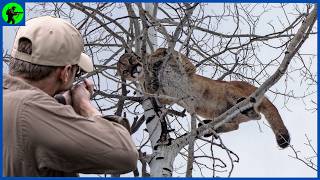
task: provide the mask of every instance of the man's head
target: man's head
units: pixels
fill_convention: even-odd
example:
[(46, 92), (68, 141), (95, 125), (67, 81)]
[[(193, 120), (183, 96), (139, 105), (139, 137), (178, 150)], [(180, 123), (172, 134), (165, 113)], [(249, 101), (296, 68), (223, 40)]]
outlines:
[(81, 35), (75, 27), (66, 21), (59, 18), (45, 16), (32, 19), (26, 22), (26, 26), (20, 27), (16, 35), (15, 40), (11, 54), (10, 71), (10, 75), (19, 76), (30, 81), (38, 81), (53, 76), (56, 78), (57, 82), (61, 84), (61, 90), (66, 90), (71, 88), (75, 74), (79, 67), (86, 72), (89, 72), (93, 70), (93, 66), (90, 58), (82, 52), (84, 48)]

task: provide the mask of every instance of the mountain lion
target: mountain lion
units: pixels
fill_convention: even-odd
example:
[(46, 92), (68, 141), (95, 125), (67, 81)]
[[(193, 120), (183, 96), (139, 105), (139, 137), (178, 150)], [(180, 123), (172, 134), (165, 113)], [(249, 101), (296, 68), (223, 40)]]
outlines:
[[(196, 114), (204, 118), (213, 119), (226, 111), (233, 106), (247, 97), (254, 92), (257, 88), (249, 83), (241, 81), (228, 81), (213, 80), (206, 77), (195, 74), (196, 68), (189, 60), (187, 57), (173, 50), (172, 56), (168, 60), (171, 64), (180, 59), (183, 67), (189, 79), (192, 93), (198, 98), (195, 99), (194, 108)], [(264, 96), (260, 105), (237, 116), (230, 122), (223, 125), (216, 130), (217, 133), (221, 133), (236, 130), (239, 128), (239, 124), (251, 120), (257, 120), (261, 119), (260, 112), (264, 115), (271, 127), (276, 137), (278, 145), (282, 148), (286, 148), (290, 143), (290, 135), (276, 107)], [(127, 80), (144, 82), (144, 76), (143, 65), (140, 57), (139, 57), (133, 53), (125, 53), (120, 58), (117, 64), (117, 73), (125, 78)], [(159, 69), (164, 58), (167, 54), (167, 48), (160, 48), (147, 57), (148, 65), (149, 69), (156, 71)], [(168, 100), (160, 100), (161, 103), (166, 104), (171, 102)], [(180, 105), (184, 107), (184, 104), (178, 103)], [(156, 89), (157, 85), (152, 84)], [(169, 96), (171, 94), (163, 94)], [(158, 83), (158, 80), (153, 81)]]

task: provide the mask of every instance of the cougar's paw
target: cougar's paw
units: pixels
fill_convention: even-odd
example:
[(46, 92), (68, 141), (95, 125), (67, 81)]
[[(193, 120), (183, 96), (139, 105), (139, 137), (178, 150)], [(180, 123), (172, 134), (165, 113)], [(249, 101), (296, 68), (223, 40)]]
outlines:
[(278, 134), (276, 137), (278, 145), (282, 148), (285, 148), (289, 146), (290, 144), (290, 137), (289, 133), (285, 133), (281, 134)]
[(211, 120), (203, 120), (202, 122), (198, 123), (198, 127), (200, 127), (204, 124), (207, 124), (213, 121)]
[[(213, 121), (211, 120), (203, 120), (201, 124), (201, 121), (199, 124), (198, 122), (198, 127), (200, 127), (204, 124), (207, 124)], [(208, 133), (203, 135), (205, 137), (209, 137), (215, 134), (212, 133)]]
[(213, 133), (210, 133), (202, 135), (207, 138), (208, 137), (210, 137), (214, 135), (214, 138), (217, 139), (217, 138)]

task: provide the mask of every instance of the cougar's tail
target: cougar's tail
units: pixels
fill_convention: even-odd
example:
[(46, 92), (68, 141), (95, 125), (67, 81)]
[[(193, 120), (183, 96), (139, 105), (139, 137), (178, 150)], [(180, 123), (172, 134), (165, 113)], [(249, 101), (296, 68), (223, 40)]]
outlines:
[(264, 99), (258, 108), (258, 109), (265, 117), (272, 129), (276, 137), (277, 142), (280, 147), (282, 148), (286, 148), (290, 143), (290, 136), (288, 131), (286, 127), (283, 122), (283, 121), (276, 107), (266, 98), (264, 98)]

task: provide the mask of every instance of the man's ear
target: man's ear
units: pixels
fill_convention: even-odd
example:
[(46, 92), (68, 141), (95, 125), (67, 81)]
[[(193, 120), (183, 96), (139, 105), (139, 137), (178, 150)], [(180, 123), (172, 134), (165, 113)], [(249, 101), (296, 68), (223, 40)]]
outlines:
[(69, 82), (67, 81), (71, 78), (69, 77), (72, 76), (72, 65), (67, 65), (58, 69), (58, 79), (60, 80), (64, 83)]

